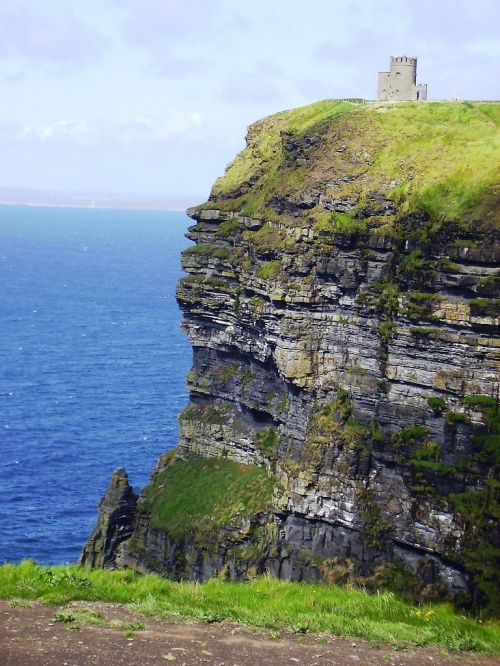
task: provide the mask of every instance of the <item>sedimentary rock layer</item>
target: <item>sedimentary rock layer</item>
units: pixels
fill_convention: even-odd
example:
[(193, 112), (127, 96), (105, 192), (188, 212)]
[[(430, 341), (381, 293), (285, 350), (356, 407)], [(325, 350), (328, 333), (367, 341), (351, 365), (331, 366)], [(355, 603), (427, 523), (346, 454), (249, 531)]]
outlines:
[[(299, 579), (324, 576), (331, 580), (364, 579), (374, 585), (385, 583), (398, 572), (407, 571), (420, 589), (447, 590), (455, 595), (473, 590), (477, 602), (494, 599), (500, 540), (498, 521), (500, 314), (499, 184), (485, 164), (482, 183), (475, 173), (470, 198), (435, 203), (436, 183), (428, 182), (429, 162), (414, 147), (427, 133), (443, 145), (438, 184), (452, 182), (440, 169), (464, 152), (460, 137), (450, 148), (449, 131), (459, 122), (451, 105), (343, 106), (332, 104), (329, 117), (324, 107), (272, 117), (250, 129), (247, 147), (215, 187), (208, 203), (188, 211), (194, 222), (187, 235), (196, 244), (183, 253), (184, 276), (176, 293), (195, 360), (188, 376), (191, 403), (179, 416), (179, 444), (175, 454), (162, 458), (138, 504), (134, 534), (119, 547), (118, 562), (125, 566), (204, 579), (215, 574), (238, 578), (268, 569), (275, 575)], [(231, 507), (225, 525), (201, 533), (198, 525), (170, 528), (161, 494), (182, 460), (185, 465), (199, 457), (264, 470), (273, 490), (254, 511), (235, 491), (216, 501)], [(488, 145), (500, 152), (499, 109), (460, 109)], [(382, 114), (393, 114), (392, 130), (380, 125)], [(451, 185), (441, 198), (457, 196)]]

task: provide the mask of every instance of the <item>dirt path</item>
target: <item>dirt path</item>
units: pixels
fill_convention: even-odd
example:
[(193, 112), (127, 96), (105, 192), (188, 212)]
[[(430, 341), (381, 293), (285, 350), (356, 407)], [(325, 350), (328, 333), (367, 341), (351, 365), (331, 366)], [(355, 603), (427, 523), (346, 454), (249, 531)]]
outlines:
[[(487, 666), (500, 665), (500, 659), (469, 654), (456, 654), (434, 649), (398, 650), (384, 646), (376, 648), (365, 641), (281, 633), (281, 639), (277, 634), (255, 633), (242, 626), (223, 623), (214, 625), (190, 622), (175, 623), (153, 620), (132, 614), (128, 609), (119, 605), (95, 603), (73, 603), (61, 608), (48, 607), (36, 604), (25, 607), (0, 600), (0, 666), (160, 666), (170, 662), (175, 666), (346, 666), (378, 665), (438, 666), (461, 664), (472, 666)], [(88, 626), (89, 621), (100, 623), (100, 626)], [(58, 614), (65, 622), (52, 620)]]

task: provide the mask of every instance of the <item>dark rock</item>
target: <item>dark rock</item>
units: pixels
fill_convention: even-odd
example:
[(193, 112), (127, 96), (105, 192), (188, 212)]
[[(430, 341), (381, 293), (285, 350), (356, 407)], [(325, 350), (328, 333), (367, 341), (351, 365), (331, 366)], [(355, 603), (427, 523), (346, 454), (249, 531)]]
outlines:
[(374, 216), (391, 216), (396, 214), (397, 210), (395, 203), (390, 199), (381, 193), (371, 193), (368, 197), (367, 204), (357, 211), (356, 216), (359, 219), (365, 219)]
[(353, 210), (357, 206), (359, 201), (357, 197), (351, 197), (335, 198), (331, 196), (325, 195), (321, 197), (321, 205), (328, 211), (336, 212), (341, 213), (347, 213)]
[(98, 507), (98, 520), (88, 540), (83, 549), (78, 563), (96, 568), (115, 568), (117, 549), (120, 544), (130, 538), (133, 530), (137, 498), (128, 482), (128, 475), (124, 469), (117, 469), (112, 475), (110, 484), (105, 495), (101, 500)]

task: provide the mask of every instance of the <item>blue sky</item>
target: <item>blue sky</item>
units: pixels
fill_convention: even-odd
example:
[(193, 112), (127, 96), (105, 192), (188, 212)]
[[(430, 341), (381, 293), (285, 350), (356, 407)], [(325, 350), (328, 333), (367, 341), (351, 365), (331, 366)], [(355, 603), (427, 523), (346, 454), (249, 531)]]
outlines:
[(0, 111), (0, 186), (66, 191), (205, 198), (213, 182), (243, 145), (247, 125), (266, 115), (326, 98), (376, 96), (377, 71), (388, 69), (390, 55), (415, 55), (419, 57), (418, 81), (428, 84), (430, 99), (500, 99), (500, 0), (309, 0), (77, 0), (0, 0), (0, 80), (2, 93)]

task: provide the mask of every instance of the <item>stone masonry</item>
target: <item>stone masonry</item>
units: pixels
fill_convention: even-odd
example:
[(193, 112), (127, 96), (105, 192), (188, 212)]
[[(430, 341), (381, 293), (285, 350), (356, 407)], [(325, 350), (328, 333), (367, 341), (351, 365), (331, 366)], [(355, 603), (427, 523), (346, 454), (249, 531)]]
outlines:
[(401, 56), (399, 57), (391, 57), (390, 68), (390, 72), (380, 72), (378, 82), (378, 92), (377, 99), (380, 101), (415, 101), (427, 99), (427, 84), (416, 84), (417, 68), (417, 57), (412, 57)]

